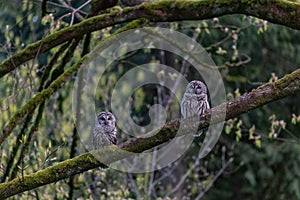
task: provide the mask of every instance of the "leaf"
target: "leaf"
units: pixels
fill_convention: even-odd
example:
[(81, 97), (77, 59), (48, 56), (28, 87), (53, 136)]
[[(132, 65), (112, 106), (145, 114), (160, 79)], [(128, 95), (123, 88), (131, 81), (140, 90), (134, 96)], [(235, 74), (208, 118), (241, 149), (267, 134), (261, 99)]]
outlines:
[(227, 125), (225, 127), (225, 132), (226, 134), (230, 134), (232, 127), (231, 127)]
[(256, 185), (256, 182), (254, 174), (252, 171), (248, 171), (245, 173), (245, 177), (253, 187), (254, 186)]
[(262, 140), (258, 139), (256, 140), (255, 141), (255, 146), (259, 148), (261, 148), (261, 141)]
[(240, 129), (235, 132), (236, 134), (236, 141), (239, 142), (241, 137), (242, 137), (241, 129)]
[(250, 140), (254, 139), (255, 125), (253, 125), (249, 130), (249, 138)]

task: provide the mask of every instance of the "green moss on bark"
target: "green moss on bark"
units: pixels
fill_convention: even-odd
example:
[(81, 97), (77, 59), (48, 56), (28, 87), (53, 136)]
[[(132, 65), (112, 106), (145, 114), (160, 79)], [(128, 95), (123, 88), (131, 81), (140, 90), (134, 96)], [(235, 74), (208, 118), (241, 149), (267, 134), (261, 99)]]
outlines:
[[(87, 56), (83, 57), (75, 64), (67, 70), (60, 76), (54, 81), (53, 81), (49, 87), (37, 93), (35, 97), (34, 97), (30, 100), (18, 111), (15, 114), (10, 120), (8, 124), (4, 127), (1, 134), (0, 135), (0, 144), (4, 143), (3, 142), (9, 135), (16, 126), (18, 122), (24, 118), (27, 114), (28, 113), (33, 111), (37, 105), (49, 98), (50, 96), (63, 86), (63, 84), (67, 81), (69, 77), (79, 69), (83, 61), (84, 61), (86, 57)], [(143, 19), (140, 19), (129, 23), (124, 27), (117, 32), (122, 32), (131, 29), (134, 27), (138, 27), (145, 24), (147, 22)], [(113, 35), (100, 43), (104, 46), (110, 43), (111, 41), (115, 39), (115, 35)]]
[[(131, 155), (130, 152), (135, 152), (137, 153), (145, 151), (170, 140), (176, 136), (176, 132), (181, 124), (185, 129), (184, 134), (189, 134), (189, 129), (194, 127), (193, 120), (198, 121), (197, 117), (195, 119), (181, 121), (175, 120), (167, 123), (156, 135), (146, 138), (140, 138), (134, 139), (119, 145), (119, 148), (114, 145), (107, 147), (97, 151), (90, 152), (56, 164), (52, 166), (32, 174), (21, 177), (5, 183), (0, 184), (0, 191), (1, 197), (5, 198), (40, 186), (58, 181), (99, 166), (102, 164), (92, 156), (96, 155), (100, 157), (102, 162), (108, 164)], [(220, 113), (224, 112), (223, 106), (227, 106), (226, 119), (234, 118), (242, 114), (271, 102), (300, 92), (300, 68), (292, 73), (285, 76), (275, 82), (266, 84), (241, 96), (235, 100), (219, 106), (215, 107), (203, 117), (199, 125), (199, 129), (208, 126), (210, 115), (213, 111), (217, 115), (212, 118), (211, 123), (219, 122), (220, 118), (216, 117)]]
[(37, 42), (27, 46), (27, 48), (4, 61), (0, 66), (0, 78), (14, 69), (23, 63), (35, 57), (38, 53), (42, 53), (65, 42), (74, 38), (78, 38), (88, 33), (111, 26), (125, 22), (133, 21), (137, 19), (144, 18), (154, 22), (169, 22), (181, 20), (199, 20), (206, 19), (228, 14), (242, 14), (254, 16), (277, 24), (281, 24), (296, 29), (300, 29), (300, 3), (283, 0), (275, 0), (257, 1), (251, 0), (247, 1), (227, 0), (212, 1), (208, 0), (196, 1), (178, 1), (166, 0), (164, 1), (144, 3), (138, 6), (127, 8), (120, 11), (112, 11), (109, 13), (89, 18), (73, 26), (65, 28)]
[(47, 99), (63, 85), (73, 73), (77, 71), (80, 67), (85, 58), (84, 56), (83, 58), (70, 68), (53, 82), (49, 87), (36, 94), (36, 96), (34, 97), (25, 104), (20, 110), (16, 112), (7, 125), (3, 128), (2, 133), (0, 136), (0, 145), (7, 138), (19, 121), (25, 117), (26, 115), (34, 110), (36, 106)]

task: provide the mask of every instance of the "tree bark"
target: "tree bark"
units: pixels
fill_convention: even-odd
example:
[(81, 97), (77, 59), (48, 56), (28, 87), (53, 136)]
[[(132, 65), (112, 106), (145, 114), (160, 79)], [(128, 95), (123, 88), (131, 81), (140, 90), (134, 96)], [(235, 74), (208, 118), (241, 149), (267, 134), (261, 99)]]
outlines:
[(267, 0), (253, 1), (223, 0), (214, 1), (208, 0), (201, 0), (197, 1), (191, 0), (182, 1), (164, 0), (164, 1), (144, 3), (134, 7), (128, 7), (117, 11), (89, 18), (73, 26), (65, 28), (55, 33), (50, 35), (39, 41), (28, 46), (23, 50), (2, 62), (0, 66), (0, 78), (13, 70), (23, 63), (35, 57), (39, 54), (48, 51), (48, 50), (74, 38), (79, 38), (88, 33), (118, 24), (131, 21), (137, 19), (144, 18), (154, 22), (169, 22), (183, 20), (202, 20), (229, 14), (243, 14), (253, 16), (272, 22), (272, 23), (284, 25), (291, 28), (300, 30), (300, 3), (284, 0)]

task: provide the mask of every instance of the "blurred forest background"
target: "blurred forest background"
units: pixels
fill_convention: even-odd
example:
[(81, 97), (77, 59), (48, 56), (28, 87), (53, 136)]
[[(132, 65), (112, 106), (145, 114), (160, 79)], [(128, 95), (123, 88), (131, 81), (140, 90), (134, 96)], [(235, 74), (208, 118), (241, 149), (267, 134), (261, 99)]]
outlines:
[[(299, 94), (269, 104), (226, 122), (221, 137), (212, 151), (203, 159), (198, 158), (200, 139), (195, 139), (191, 148), (179, 159), (167, 167), (157, 171), (138, 174), (121, 172), (113, 169), (102, 171), (96, 169), (87, 171), (78, 175), (16, 195), (10, 199), (152, 199), (160, 198), (175, 199), (300, 199), (300, 111)], [(263, 84), (274, 81), (300, 67), (300, 48), (299, 31), (271, 23), (254, 17), (236, 14), (200, 21), (187, 21), (156, 23), (150, 23), (146, 26), (157, 26), (176, 30), (194, 39), (204, 47), (219, 68), (225, 85), (227, 99), (231, 100)], [(5, 182), (42, 169), (86, 152), (78, 136), (74, 125), (72, 109), (72, 89), (76, 78), (75, 73), (64, 86), (45, 101), (35, 106), (35, 111), (27, 114), (0, 147), (0, 181)], [(48, 87), (54, 80), (102, 40), (124, 27), (127, 23), (123, 23), (93, 32), (90, 36), (89, 49), (81, 38), (74, 39), (41, 54), (37, 54), (34, 59), (22, 64), (19, 68), (2, 77), (0, 84), (0, 124), (1, 130), (18, 110), (41, 90)], [(63, 28), (82, 21), (90, 14), (91, 6), (82, 0), (75, 1), (63, 0), (35, 1), (0, 1), (0, 58), (1, 62), (33, 43)], [(151, 62), (161, 63), (180, 71), (191, 81), (200, 77), (181, 59), (169, 52), (158, 50), (141, 50), (127, 55), (114, 62), (101, 79), (94, 104), (98, 110), (109, 110), (110, 95), (118, 79), (132, 67)], [(144, 86), (135, 91), (132, 96), (132, 118), (140, 125), (149, 124), (148, 107), (157, 103), (169, 108), (174, 107), (178, 109), (179, 101), (169, 101), (170, 92), (162, 86), (153, 84)], [(180, 112), (168, 114), (168, 119), (180, 118)], [(129, 5), (123, 2), (118, 2), (119, 9)], [(119, 129), (120, 137), (125, 138)], [(101, 12), (114, 12), (110, 10)]]

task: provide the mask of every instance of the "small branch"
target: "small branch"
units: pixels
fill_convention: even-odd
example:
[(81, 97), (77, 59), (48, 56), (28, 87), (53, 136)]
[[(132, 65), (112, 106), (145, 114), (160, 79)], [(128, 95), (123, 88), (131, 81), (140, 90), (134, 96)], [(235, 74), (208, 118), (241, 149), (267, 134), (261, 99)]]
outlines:
[(80, 10), (91, 2), (91, 0), (89, 0), (87, 1), (76, 9), (73, 10), (71, 15), (71, 19), (70, 26), (72, 26), (74, 22), (75, 14)]
[(54, 55), (51, 59), (48, 64), (43, 71), (43, 74), (41, 79), (39, 89), (38, 87), (38, 92), (41, 92), (46, 86), (45, 87), (46, 82), (49, 78), (50, 77), (50, 73), (53, 67), (60, 57), (70, 45), (71, 43), (71, 41), (67, 42), (69, 43), (66, 43), (59, 48), (59, 49)]
[(40, 103), (37, 113), (37, 115), (33, 123), (28, 132), (28, 134), (25, 141), (23, 146), (21, 147), (20, 152), (21, 152), (18, 158), (16, 159), (17, 161), (15, 166), (13, 166), (11, 170), (12, 170), (11, 174), (10, 179), (14, 179), (17, 175), (18, 169), (19, 171), (18, 167), (21, 163), (28, 152), (29, 146), (35, 133), (38, 129), (38, 127), (42, 118), (42, 116), (45, 106), (45, 101), (44, 101)]
[[(79, 75), (77, 73), (78, 82), (78, 86), (76, 98), (76, 102), (77, 102), (76, 106), (76, 110), (75, 119), (77, 122), (77, 129), (76, 128), (75, 123), (73, 129), (72, 141), (70, 149), (70, 158), (72, 158), (76, 156), (78, 142), (79, 138), (77, 132), (77, 130), (80, 126), (81, 116), (80, 112), (81, 104), (81, 96), (83, 88), (83, 76), (81, 72)], [(69, 192), (68, 199), (73, 199), (74, 197), (73, 198), (75, 188), (74, 185), (75, 180), (75, 176), (71, 176), (69, 179), (68, 186), (69, 184)], [(88, 33), (84, 40), (83, 51), (82, 49), (81, 57), (85, 55), (89, 52), (90, 36)]]
[(181, 178), (176, 185), (169, 193), (165, 195), (165, 198), (168, 197), (177, 191), (182, 185), (186, 180), (187, 178), (192, 172), (195, 168), (199, 166), (199, 165), (200, 160), (203, 156), (200, 148), (198, 155), (198, 156), (192, 166), (190, 167), (189, 168), (186, 172)]
[(232, 158), (230, 158), (222, 167), (218, 172), (213, 178), (211, 182), (209, 184), (205, 189), (204, 191), (199, 194), (196, 198), (196, 200), (198, 200), (202, 198), (210, 189), (213, 185), (216, 180), (222, 175), (225, 170), (229, 165), (229, 164), (233, 162), (234, 159)]
[(130, 180), (131, 186), (133, 189), (137, 197), (137, 199), (142, 199), (141, 196), (141, 195), (135, 182), (135, 180), (132, 175), (132, 173), (127, 173), (128, 179)]
[(28, 113), (33, 112), (37, 105), (49, 98), (49, 97), (59, 89), (61, 88), (64, 83), (68, 80), (71, 75), (79, 69), (81, 65), (85, 58), (86, 57), (84, 57), (60, 76), (46, 89), (45, 89), (38, 93), (23, 106), (20, 110), (16, 112), (7, 125), (3, 128), (2, 133), (0, 136), (0, 146), (3, 142), (9, 135), (16, 126)]

